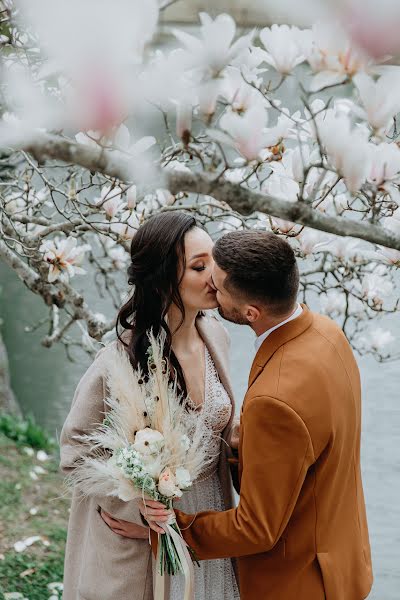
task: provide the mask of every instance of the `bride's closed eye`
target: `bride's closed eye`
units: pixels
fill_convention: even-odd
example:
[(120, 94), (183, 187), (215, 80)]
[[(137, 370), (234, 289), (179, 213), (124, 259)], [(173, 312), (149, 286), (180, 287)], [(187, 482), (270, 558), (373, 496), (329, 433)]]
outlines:
[(200, 272), (201, 271), (203, 271), (207, 268), (204, 266), (201, 266), (197, 267), (192, 267), (193, 270)]

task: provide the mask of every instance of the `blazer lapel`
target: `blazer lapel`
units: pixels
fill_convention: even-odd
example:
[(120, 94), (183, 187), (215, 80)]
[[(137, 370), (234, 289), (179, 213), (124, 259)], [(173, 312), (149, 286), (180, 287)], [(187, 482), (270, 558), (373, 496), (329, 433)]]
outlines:
[(292, 339), (302, 334), (305, 330), (309, 328), (313, 319), (312, 312), (302, 303), (303, 310), (300, 316), (275, 330), (268, 336), (259, 349), (254, 359), (249, 376), (248, 387), (252, 385), (264, 368), (266, 364), (276, 351), (283, 345)]

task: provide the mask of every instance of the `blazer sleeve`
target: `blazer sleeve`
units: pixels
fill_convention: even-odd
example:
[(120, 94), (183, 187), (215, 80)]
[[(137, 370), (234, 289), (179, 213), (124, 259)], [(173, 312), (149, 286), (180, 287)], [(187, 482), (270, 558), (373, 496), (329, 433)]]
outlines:
[(241, 482), (240, 499), (238, 507), (224, 512), (206, 511), (195, 515), (188, 515), (176, 510), (177, 520), (186, 541), (194, 550), (200, 559), (211, 559), (242, 556), (261, 553), (271, 550), (278, 541), (291, 516), (309, 467), (314, 461), (313, 449), (309, 433), (304, 423), (295, 411), (278, 399), (263, 396), (249, 399), (244, 407), (242, 415), (243, 438), (241, 446), (243, 470)]
[[(67, 476), (74, 468), (77, 462), (84, 456), (89, 454), (88, 447), (76, 437), (93, 431), (103, 420), (106, 407), (105, 402), (106, 394), (104, 353), (108, 350), (105, 348), (98, 353), (94, 361), (80, 381), (75, 392), (70, 411), (63, 426), (60, 437), (60, 468)], [(104, 510), (116, 518), (135, 523), (143, 526), (137, 500), (125, 502), (113, 496), (96, 496), (96, 502)]]

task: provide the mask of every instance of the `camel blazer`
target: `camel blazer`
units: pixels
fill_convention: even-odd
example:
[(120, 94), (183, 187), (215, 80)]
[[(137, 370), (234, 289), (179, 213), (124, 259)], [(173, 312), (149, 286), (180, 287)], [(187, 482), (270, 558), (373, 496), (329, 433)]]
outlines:
[[(73, 494), (69, 523), (65, 561), (63, 600), (151, 600), (153, 596), (153, 579), (151, 549), (147, 540), (125, 538), (114, 533), (102, 519), (98, 511), (100, 507), (116, 518), (143, 525), (136, 500), (124, 502), (114, 497), (82, 497), (77, 490)], [(76, 390), (71, 409), (63, 427), (60, 438), (61, 468), (67, 474), (74, 470), (74, 465), (87, 450), (75, 437), (89, 431), (102, 422), (107, 408), (105, 404), (107, 365), (114, 353), (109, 351), (111, 344), (99, 352), (94, 361), (82, 378)], [(228, 354), (229, 338), (222, 324), (212, 316), (203, 316), (197, 320), (198, 330), (212, 357), (220, 378), (233, 403), (233, 399), (228, 372)], [(221, 457), (219, 465), (219, 473), (226, 508), (232, 508), (233, 501), (226, 445), (221, 441)], [(223, 434), (225, 438), (229, 437), (234, 411), (233, 407), (231, 420)]]
[(239, 455), (240, 501), (238, 507), (224, 512), (205, 512), (190, 516), (176, 511), (179, 525), (184, 529), (184, 537), (201, 559), (238, 557), (239, 578), (242, 600), (361, 600), (367, 597), (372, 585), (371, 557), (360, 467), (361, 401), (359, 372), (350, 346), (342, 332), (332, 320), (311, 312), (303, 305), (303, 312), (298, 318), (273, 331), (259, 349), (253, 363), (242, 410)]

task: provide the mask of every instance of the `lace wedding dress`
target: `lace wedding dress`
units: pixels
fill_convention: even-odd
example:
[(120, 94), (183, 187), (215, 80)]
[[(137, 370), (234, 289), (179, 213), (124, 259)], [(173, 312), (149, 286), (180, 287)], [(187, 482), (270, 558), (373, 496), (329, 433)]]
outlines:
[[(204, 404), (202, 408), (207, 426), (211, 429), (214, 435), (212, 443), (215, 444), (215, 459), (198, 478), (189, 491), (185, 493), (179, 503), (179, 509), (190, 514), (207, 510), (225, 510), (221, 486), (217, 471), (218, 467), (220, 446), (220, 436), (229, 421), (232, 408), (229, 397), (220, 381), (210, 354), (205, 348), (205, 393)], [(195, 600), (238, 600), (240, 597), (232, 564), (231, 559), (221, 559), (208, 561), (200, 561), (200, 567), (194, 564), (195, 580)], [(184, 596), (184, 581), (181, 574), (170, 578), (170, 600), (181, 600)]]

